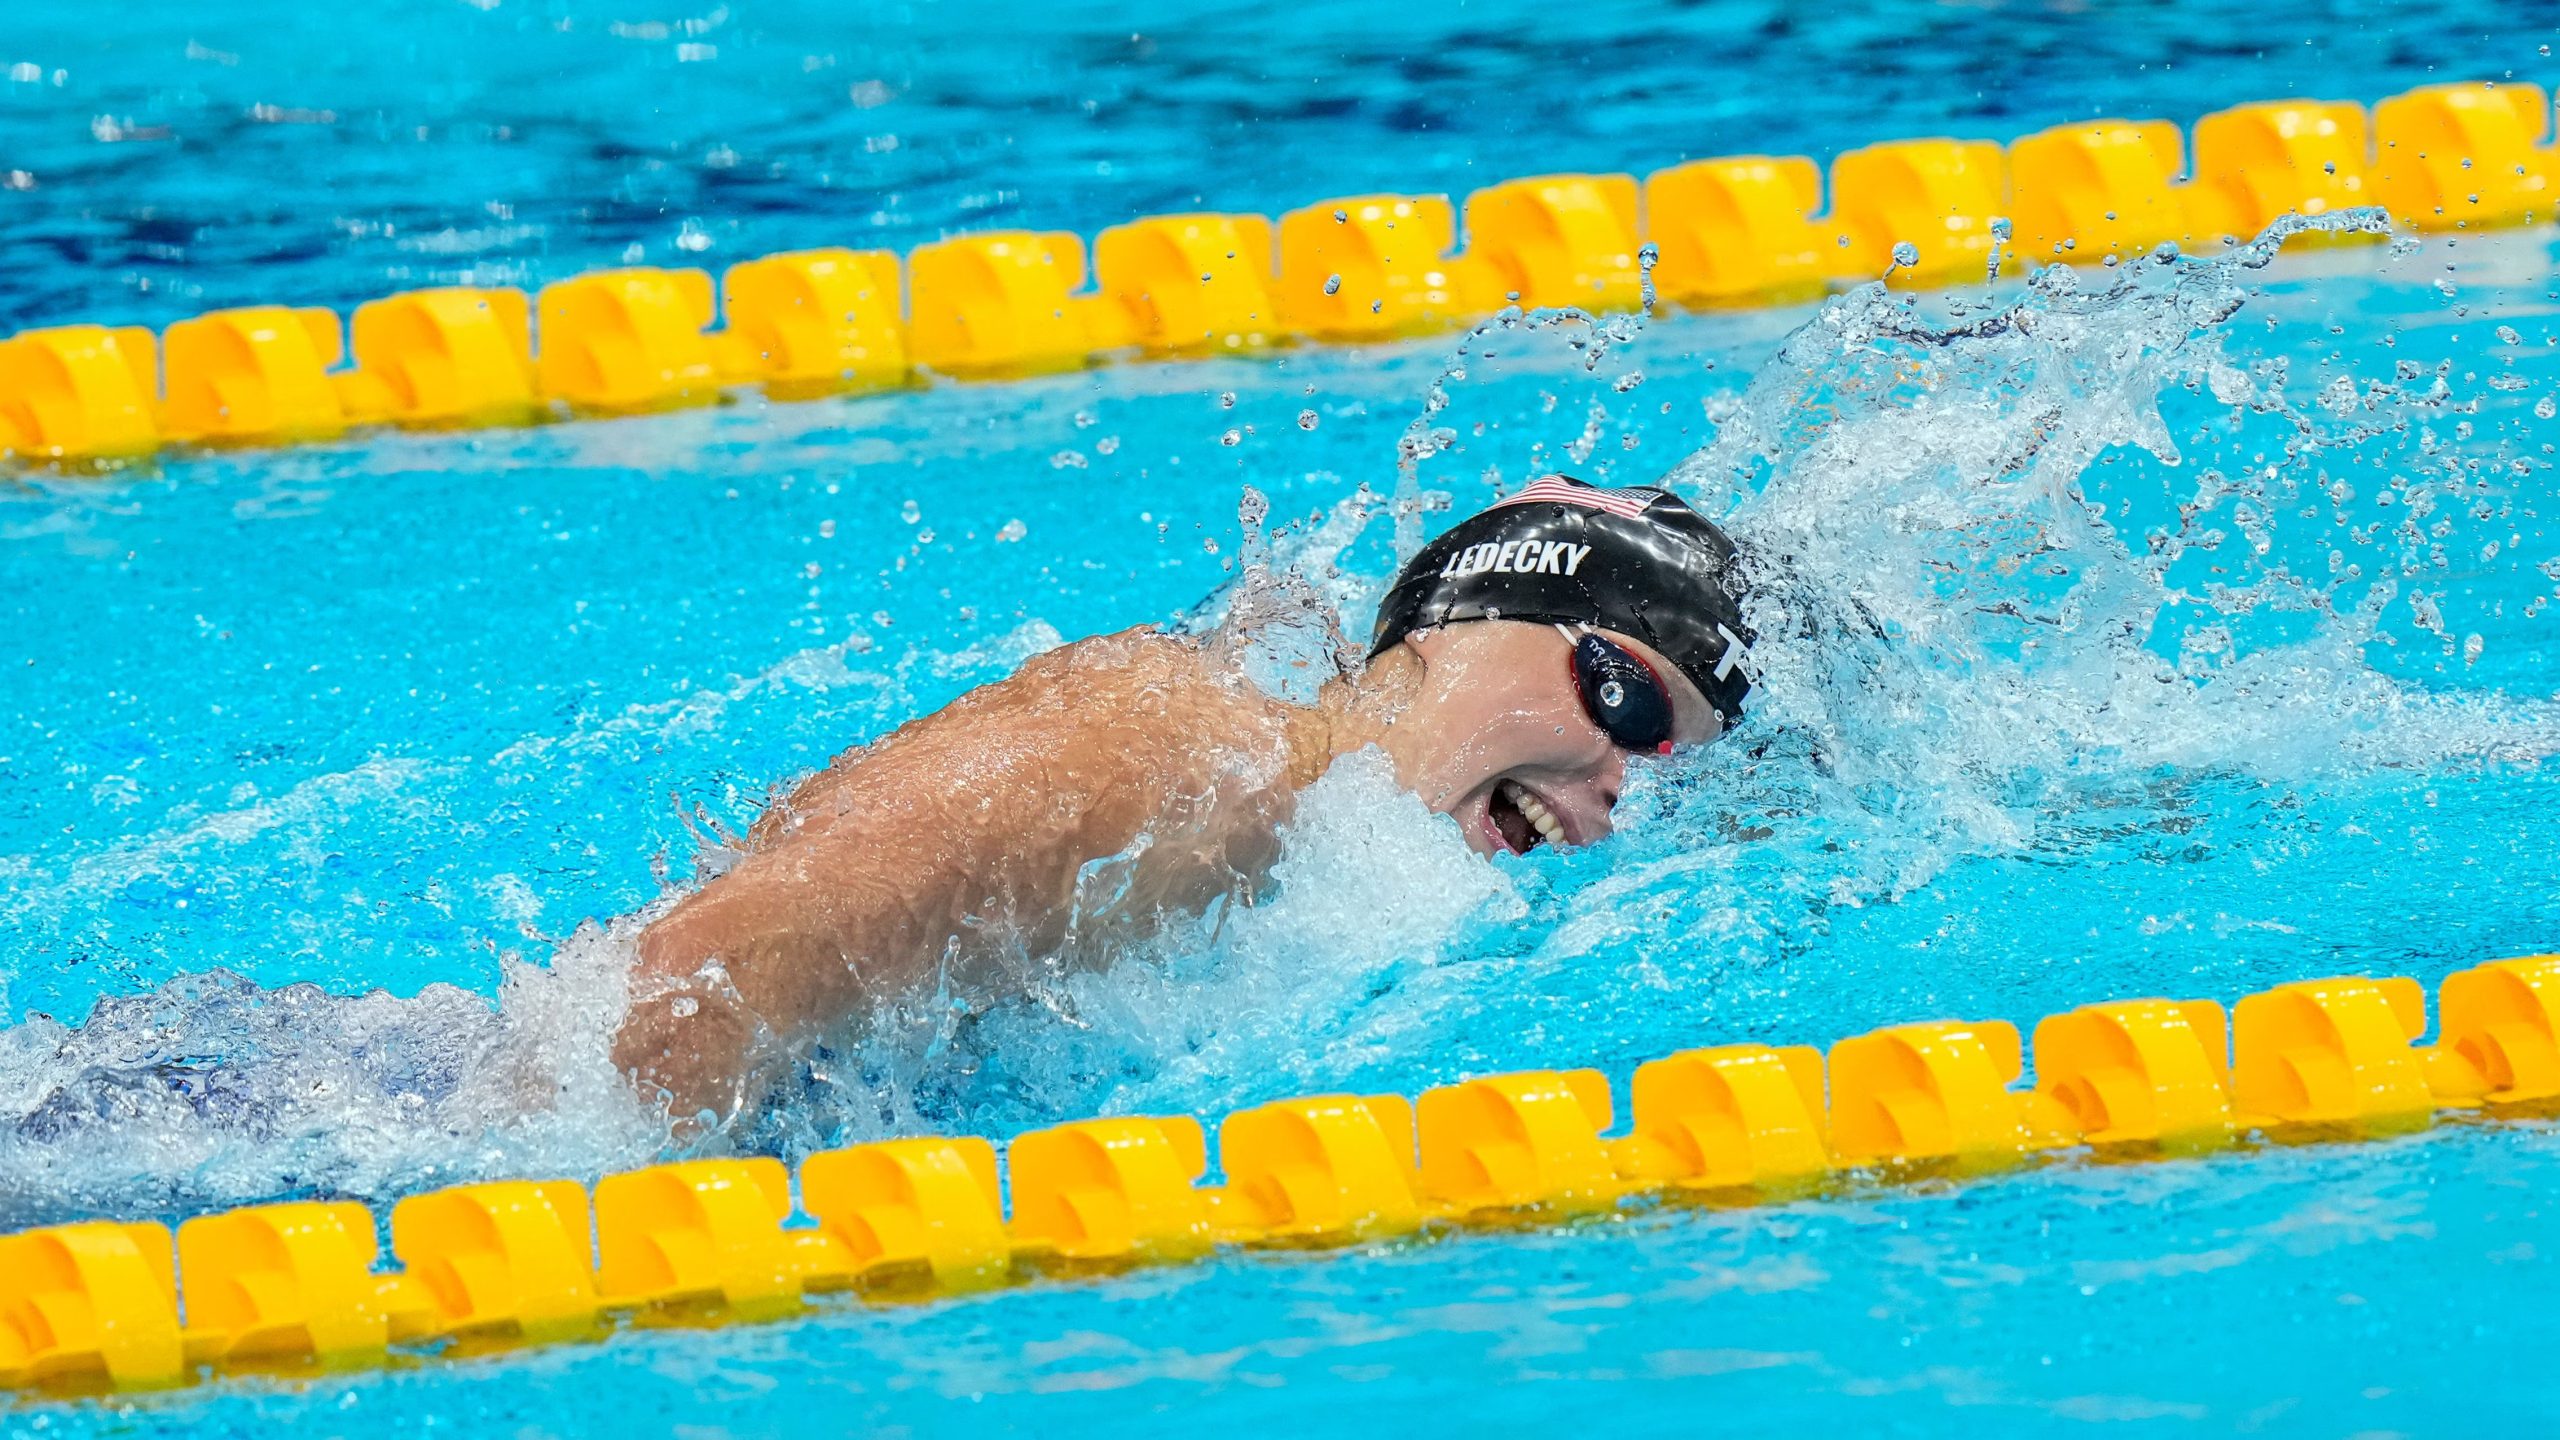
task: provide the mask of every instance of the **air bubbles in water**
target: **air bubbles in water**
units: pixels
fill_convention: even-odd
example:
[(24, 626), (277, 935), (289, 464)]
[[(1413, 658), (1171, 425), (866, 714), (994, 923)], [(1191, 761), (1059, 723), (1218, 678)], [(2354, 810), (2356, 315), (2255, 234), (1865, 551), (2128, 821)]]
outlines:
[(1304, 431), (1312, 431), (1318, 428), (1319, 422), (1318, 413), (1312, 409), (1304, 409), (1298, 414), (1297, 423), (1300, 429)]

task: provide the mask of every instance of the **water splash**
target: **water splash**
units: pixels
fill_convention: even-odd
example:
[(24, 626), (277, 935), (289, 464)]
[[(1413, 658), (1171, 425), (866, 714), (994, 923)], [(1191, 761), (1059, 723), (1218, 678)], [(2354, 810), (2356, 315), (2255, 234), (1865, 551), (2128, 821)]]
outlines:
[(1270, 504), (1261, 491), (1248, 486), (1239, 502), (1238, 515), (1243, 537), (1238, 578), (1183, 621), (1180, 628), (1201, 636), (1264, 694), (1299, 705), (1315, 704), (1322, 685), (1356, 665), (1358, 654), (1318, 587), (1339, 575), (1334, 553), (1358, 536), (1375, 507), (1365, 486), (1337, 509), (1332, 551), (1323, 549), (1328, 534), (1311, 526), (1304, 534), (1282, 536), (1291, 546), (1286, 561), (1276, 561), (1274, 541), (1268, 530)]
[(580, 930), (541, 967), (509, 958), (496, 1000), (441, 984), (412, 997), (331, 995), (308, 983), (267, 990), (223, 971), (177, 979), (150, 993), (103, 1000), (77, 1028), (38, 1017), (0, 1034), (0, 1228), (85, 1215), (171, 1215), (285, 1195), (389, 1198), (442, 1184), (536, 1173), (592, 1174), (649, 1160), (666, 1144), (664, 1124), (640, 1111), (607, 1054), (641, 916)]
[[(2376, 671), (2364, 651), (2391, 638), (2389, 618), (2441, 633), (2433, 603), (2395, 610), (2419, 540), (2446, 545), (2460, 527), (2434, 500), (2481, 501), (2485, 485), (2468, 474), (2395, 475), (2387, 487), (2429, 524), (2376, 535), (2348, 511), (2302, 513), (2344, 456), (2405, 464), (2409, 443), (2460, 406), (2441, 386), (2364, 384), (2352, 423), (2288, 399), (2279, 366), (2244, 373), (2226, 347), (2252, 278), (2293, 235), (2381, 232), (2378, 211), (2288, 221), (2225, 256), (2197, 261), (2167, 249), (2114, 270), (2094, 289), (2069, 267), (2046, 267), (2012, 300), (1985, 307), (1957, 300), (1958, 323), (1934, 323), (1877, 283), (1839, 297), (1787, 341), (1707, 446), (1674, 470), (1672, 484), (1729, 520), (1755, 571), (1756, 734), (1797, 763), (1754, 771), (1767, 810), (1816, 814), (1826, 834), (1855, 833), (1869, 863), (1836, 887), (1838, 898), (1890, 896), (1928, 882), (1955, 858), (2060, 845), (2093, 812), (2116, 824), (2176, 809), (2163, 769), (2234, 769), (2276, 777), (2494, 753), (2528, 763), (2560, 744), (2554, 714), (2533, 702), (2433, 701)], [(2256, 454), (2245, 471), (2186, 462), (2178, 431), (2202, 452)]]
[(1573, 365), (1586, 374), (1595, 374), (1602, 363), (1638, 339), (1656, 312), (1657, 300), (1653, 279), (1659, 250), (1648, 242), (1637, 253), (1641, 310), (1600, 316), (1572, 306), (1525, 310), (1511, 305), (1470, 329), (1456, 342), (1438, 374), (1425, 387), (1418, 411), (1397, 443), (1397, 483), (1389, 509), (1394, 518), (1394, 548), (1399, 565), (1423, 546), (1423, 517), (1448, 509), (1450, 498), (1446, 492), (1425, 490), (1422, 471), (1427, 462), (1451, 450), (1460, 437), (1443, 419), (1452, 401), (1452, 388), (1469, 380), (1471, 363), (1495, 360), (1520, 348), (1502, 343), (1511, 338), (1559, 342)]

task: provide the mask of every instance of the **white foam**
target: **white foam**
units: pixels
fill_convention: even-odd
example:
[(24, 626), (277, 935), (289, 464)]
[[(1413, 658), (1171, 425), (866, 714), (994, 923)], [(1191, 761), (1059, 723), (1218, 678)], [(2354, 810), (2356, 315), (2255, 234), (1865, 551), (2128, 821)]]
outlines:
[(386, 1197), (445, 1183), (530, 1174), (590, 1175), (650, 1158), (666, 1143), (663, 1124), (641, 1112), (609, 1064), (609, 1037), (621, 1013), (636, 920), (580, 930), (543, 967), (508, 960), (497, 1001), (443, 984), (406, 998), (379, 992), (337, 997), (309, 984), (267, 990), (224, 972), (181, 978), (146, 994), (106, 999), (76, 1028), (40, 1018), (0, 1032), (0, 1193), (8, 1196), (3, 1224), (84, 1214), (144, 1215), (298, 1194)]

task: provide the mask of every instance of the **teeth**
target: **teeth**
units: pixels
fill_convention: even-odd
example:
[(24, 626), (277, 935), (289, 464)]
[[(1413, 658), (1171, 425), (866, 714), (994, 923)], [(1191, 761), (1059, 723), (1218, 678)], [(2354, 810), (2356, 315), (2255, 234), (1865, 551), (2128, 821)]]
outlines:
[(1536, 797), (1514, 782), (1504, 781), (1504, 793), (1529, 821), (1545, 841), (1561, 848), (1566, 844), (1565, 833), (1559, 821)]

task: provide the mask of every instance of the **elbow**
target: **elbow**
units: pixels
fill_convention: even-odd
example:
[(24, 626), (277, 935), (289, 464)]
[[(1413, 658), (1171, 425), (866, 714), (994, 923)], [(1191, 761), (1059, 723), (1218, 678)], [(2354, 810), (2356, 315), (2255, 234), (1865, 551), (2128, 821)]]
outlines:
[(644, 1103), (663, 1105), (670, 1118), (688, 1127), (724, 1125), (742, 1107), (741, 1081), (748, 1050), (731, 1006), (714, 1009), (687, 1004), (688, 996), (663, 995), (632, 1004), (615, 1039), (612, 1061)]
[(613, 1043), (612, 1062), (644, 1103), (663, 1105), (671, 1119), (685, 1130), (715, 1129), (728, 1123), (750, 1101), (750, 1075), (765, 1029), (759, 1018), (742, 1003), (716, 960), (695, 964), (670, 963), (682, 950), (681, 940), (663, 925), (642, 936), (640, 960), (632, 973), (629, 1002)]

